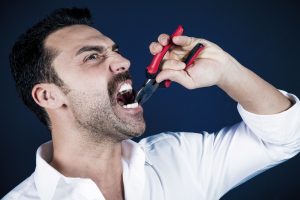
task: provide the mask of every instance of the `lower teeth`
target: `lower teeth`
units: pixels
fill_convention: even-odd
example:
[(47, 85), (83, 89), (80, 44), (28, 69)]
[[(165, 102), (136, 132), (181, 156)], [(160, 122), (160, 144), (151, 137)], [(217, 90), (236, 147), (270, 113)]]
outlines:
[(123, 104), (123, 108), (137, 108), (138, 107), (138, 103), (137, 102), (135, 103), (124, 105)]

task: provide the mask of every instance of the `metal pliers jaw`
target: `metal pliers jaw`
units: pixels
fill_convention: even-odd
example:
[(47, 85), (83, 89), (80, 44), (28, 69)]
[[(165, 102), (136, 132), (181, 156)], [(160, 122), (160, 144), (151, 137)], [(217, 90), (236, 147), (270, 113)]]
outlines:
[[(182, 26), (180, 25), (179, 25), (175, 32), (171, 35), (170, 39), (169, 44), (163, 47), (162, 51), (154, 56), (150, 64), (146, 69), (146, 75), (147, 79), (144, 84), (141, 88), (137, 93), (135, 100), (136, 103), (137, 101), (140, 105), (141, 104), (145, 103), (153, 94), (157, 89), (159, 86), (162, 87), (166, 88), (170, 87), (171, 83), (171, 81), (170, 80), (166, 80), (160, 83), (160, 84), (155, 81), (155, 79), (160, 70), (159, 69), (162, 60), (166, 53), (170, 48), (173, 45), (172, 40), (173, 37), (182, 35), (184, 30)], [(198, 43), (190, 52), (186, 59), (185, 58), (186, 67), (185, 69), (193, 63), (195, 59), (203, 49), (205, 47), (200, 43)]]

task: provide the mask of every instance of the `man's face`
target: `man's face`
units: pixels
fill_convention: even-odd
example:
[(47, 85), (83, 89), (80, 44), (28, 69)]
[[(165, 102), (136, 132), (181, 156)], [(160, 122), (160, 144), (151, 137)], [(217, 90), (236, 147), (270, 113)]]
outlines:
[(59, 30), (49, 35), (45, 42), (45, 47), (53, 49), (57, 51), (57, 55), (53, 61), (52, 65), (59, 76), (64, 82), (69, 91), (66, 95), (67, 101), (66, 107), (70, 110), (73, 121), (78, 128), (84, 130), (96, 138), (101, 139), (114, 139), (121, 140), (140, 135), (144, 132), (145, 126), (142, 107), (133, 103), (129, 107), (122, 104), (132, 103), (128, 98), (133, 98), (129, 91), (126, 96), (120, 96), (121, 90), (125, 90), (130, 91), (131, 83), (130, 77), (128, 71), (130, 62), (118, 53), (116, 45), (112, 40), (93, 28), (83, 25), (73, 25)]

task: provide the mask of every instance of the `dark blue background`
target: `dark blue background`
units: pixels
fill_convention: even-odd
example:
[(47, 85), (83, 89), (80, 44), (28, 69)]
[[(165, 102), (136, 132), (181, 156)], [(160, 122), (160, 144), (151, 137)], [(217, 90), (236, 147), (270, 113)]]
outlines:
[[(1, 186), (0, 197), (10, 190), (33, 172), (35, 167), (35, 151), (40, 144), (50, 139), (50, 135), (32, 113), (25, 107), (17, 96), (9, 69), (8, 56), (10, 49), (18, 35), (54, 9), (62, 7), (78, 6), (91, 8), (95, 25), (100, 31), (109, 36), (118, 43), (123, 54), (131, 60), (132, 64), (131, 69), (134, 79), (134, 87), (139, 87), (144, 80), (144, 69), (151, 59), (147, 46), (162, 32), (170, 33), (174, 31), (178, 24), (184, 24), (186, 35), (205, 38), (216, 43), (229, 53), (245, 66), (252, 70), (278, 88), (286, 90), (300, 96), (300, 88), (298, 80), (300, 70), (299, 61), (299, 48), (300, 4), (296, 1), (192, 1), (188, 0), (180, 1), (100, 1), (68, 1), (9, 1), (5, 2), (1, 1), (0, 11), (1, 27), (0, 36), (1, 64), (0, 83), (1, 89), (0, 118), (1, 134), (0, 157), (1, 163), (0, 174)], [(165, 131), (188, 131), (199, 132), (203, 130), (213, 132), (227, 125), (231, 125), (241, 120), (236, 110), (236, 104), (226, 94), (216, 87), (207, 88), (190, 91), (174, 83), (171, 88), (158, 91), (144, 107), (147, 129), (145, 136)], [(225, 195), (222, 199), (299, 199), (299, 171), (300, 157), (297, 156), (287, 162), (270, 170), (240, 186)]]

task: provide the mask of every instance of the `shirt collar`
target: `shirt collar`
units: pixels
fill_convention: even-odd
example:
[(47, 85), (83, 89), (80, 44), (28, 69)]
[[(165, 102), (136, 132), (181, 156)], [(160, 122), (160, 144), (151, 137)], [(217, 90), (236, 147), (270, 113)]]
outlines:
[[(51, 140), (49, 142), (42, 144), (38, 149), (36, 153), (36, 168), (34, 174), (34, 178), (38, 193), (42, 200), (52, 199), (54, 195), (57, 190), (57, 185), (66, 184), (71, 184), (77, 182), (73, 185), (77, 185), (81, 183), (89, 183), (92, 188), (96, 188), (97, 191), (94, 192), (90, 191), (84, 193), (86, 194), (88, 193), (90, 198), (92, 194), (95, 197), (104, 199), (101, 193), (94, 182), (89, 179), (76, 178), (72, 178), (66, 177), (55, 169), (48, 163), (51, 161), (53, 153), (53, 145)], [(124, 187), (125, 191), (126, 199), (141, 199), (136, 197), (141, 197), (143, 191), (145, 179), (144, 165), (145, 163), (145, 155), (144, 151), (139, 144), (131, 140), (124, 140), (122, 143), (122, 152), (123, 174)], [(82, 188), (87, 188), (85, 187), (79, 187)]]
[(130, 140), (126, 140), (122, 142), (122, 146), (123, 168), (123, 179), (125, 194), (125, 199), (143, 199), (145, 180), (145, 173), (144, 169), (145, 161), (145, 155), (144, 151), (139, 144), (134, 142)]
[(49, 164), (52, 158), (53, 150), (53, 146), (51, 141), (46, 143), (45, 143), (39, 147), (36, 153), (36, 167), (34, 175), (34, 178), (39, 196), (44, 200), (52, 198), (58, 182), (62, 175), (56, 170), (51, 166)]

